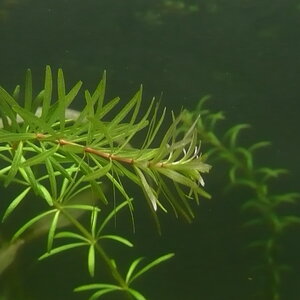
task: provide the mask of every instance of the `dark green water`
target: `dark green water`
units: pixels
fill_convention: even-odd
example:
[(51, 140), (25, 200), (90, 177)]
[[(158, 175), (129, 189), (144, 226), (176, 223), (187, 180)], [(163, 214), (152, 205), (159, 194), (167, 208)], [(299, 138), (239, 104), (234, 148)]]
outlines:
[[(225, 110), (228, 121), (223, 127), (241, 123), (252, 123), (252, 131), (247, 137), (250, 141), (271, 140), (272, 145), (259, 160), (260, 165), (290, 169), (290, 174), (275, 182), (276, 191), (286, 192), (299, 190), (299, 140), (300, 86), (299, 81), (300, 59), (300, 2), (295, 0), (234, 0), (230, 1), (216, 0), (165, 1), (161, 0), (60, 0), (54, 1), (14, 0), (0, 0), (0, 85), (10, 90), (17, 84), (23, 82), (24, 71), (29, 67), (33, 70), (34, 82), (41, 88), (45, 64), (50, 64), (53, 68), (62, 67), (70, 86), (80, 79), (85, 82), (86, 87), (94, 87), (105, 68), (108, 73), (108, 97), (118, 95), (125, 101), (137, 90), (140, 84), (144, 84), (144, 104), (147, 108), (152, 96), (160, 97), (163, 91), (162, 104), (178, 112), (182, 106), (191, 110), (196, 106), (199, 98), (208, 93), (212, 95), (211, 110)], [(248, 239), (242, 227), (243, 219), (239, 209), (241, 202), (238, 195), (227, 197), (220, 192), (225, 186), (215, 171), (206, 177), (207, 189), (214, 197), (212, 202), (203, 202), (197, 210), (197, 218), (191, 226), (167, 217), (163, 219), (163, 237), (158, 237), (152, 223), (137, 216), (137, 235), (130, 238), (136, 240), (136, 256), (143, 255), (151, 257), (170, 251), (176, 252), (175, 258), (146, 276), (138, 285), (149, 299), (199, 300), (270, 300), (252, 296), (264, 285), (248, 271), (256, 258), (247, 255), (245, 249)], [(88, 280), (85, 268), (81, 263), (69, 257), (62, 257), (41, 264), (27, 258), (36, 251), (34, 245), (24, 251), (25, 262), (20, 259), (21, 278), (31, 299), (85, 299), (67, 292), (78, 284)], [(300, 229), (299, 225), (287, 231), (282, 239), (280, 259), (293, 268), (282, 277), (281, 300), (299, 300), (300, 264)], [(284, 211), (300, 216), (300, 205), (291, 208), (283, 207)], [(78, 253), (75, 259), (79, 260), (82, 254)], [(141, 215), (145, 214), (141, 205)], [(78, 99), (78, 107), (82, 106)]]

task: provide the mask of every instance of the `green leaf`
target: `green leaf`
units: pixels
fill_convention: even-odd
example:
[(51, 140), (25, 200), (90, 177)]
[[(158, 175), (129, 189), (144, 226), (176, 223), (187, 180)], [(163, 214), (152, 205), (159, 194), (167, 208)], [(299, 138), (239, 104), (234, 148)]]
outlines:
[(54, 169), (53, 168), (53, 164), (52, 166), (50, 159), (48, 157), (45, 159), (45, 163), (47, 171), (49, 178), (50, 186), (51, 190), (51, 194), (52, 194), (54, 199), (57, 199), (58, 191), (57, 192), (58, 188), (55, 173)]
[(261, 167), (256, 170), (257, 173), (260, 173), (264, 175), (263, 181), (266, 181), (272, 178), (276, 178), (281, 175), (286, 174), (289, 172), (285, 169), (277, 169), (266, 167)]
[(297, 203), (300, 198), (300, 194), (298, 193), (286, 193), (284, 194), (274, 195), (271, 199), (272, 204), (275, 206), (277, 206), (285, 203), (289, 203), (293, 204)]
[(134, 168), (141, 181), (142, 187), (144, 191), (144, 192), (148, 199), (149, 199), (154, 211), (158, 210), (157, 209), (157, 205), (158, 201), (157, 197), (154, 192), (153, 190), (148, 183), (143, 173), (139, 168), (135, 167)]
[(112, 289), (121, 290), (121, 287), (117, 286), (117, 285), (101, 283), (94, 283), (92, 284), (88, 284), (80, 286), (74, 289), (75, 292), (91, 290), (96, 289)]
[(44, 199), (45, 199), (49, 206), (53, 206), (53, 200), (52, 196), (49, 192), (47, 188), (41, 184), (38, 183), (38, 188), (40, 196)]
[(109, 173), (107, 173), (107, 176), (109, 179), (113, 184), (126, 200), (128, 205), (129, 205), (129, 208), (132, 208), (131, 201), (131, 199), (127, 193), (125, 189), (120, 180), (120, 176), (119, 178), (116, 173), (116, 176), (113, 176)]
[[(102, 200), (105, 205), (106, 203), (107, 205), (108, 201), (104, 193), (103, 192), (102, 187), (100, 187), (99, 183), (98, 183), (94, 180), (90, 180), (90, 182), (93, 192)], [(83, 171), (85, 174), (90, 173), (90, 166), (85, 162), (77, 155), (73, 153), (69, 153), (69, 154), (72, 158), (78, 165)], [(107, 173), (108, 175), (110, 174), (108, 173)]]
[(55, 235), (55, 238), (71, 238), (78, 239), (83, 241), (87, 244), (89, 244), (89, 239), (79, 234), (72, 232), (66, 231), (62, 231), (64, 232), (60, 232)]
[(42, 260), (51, 256), (65, 251), (68, 250), (79, 247), (84, 246), (86, 246), (86, 243), (80, 242), (76, 243), (74, 243), (68, 244), (51, 249), (51, 251), (46, 253), (38, 258), (40, 260)]
[(156, 168), (156, 170), (162, 174), (174, 181), (191, 188), (194, 189), (199, 189), (198, 185), (192, 180), (187, 177), (188, 176), (183, 175), (178, 172), (174, 170), (161, 167)]
[(98, 167), (95, 172), (94, 169), (91, 173), (84, 176), (84, 181), (88, 181), (96, 179), (100, 179), (98, 178), (105, 176), (110, 170), (112, 166), (112, 161), (108, 161), (110, 162), (105, 165), (106, 166)]
[(66, 107), (67, 107), (71, 104), (78, 94), (78, 93), (80, 90), (83, 83), (82, 81), (78, 81), (65, 96)]
[(58, 102), (58, 112), (59, 116), (60, 130), (63, 131), (65, 127), (65, 111), (67, 106), (66, 101), (66, 94), (64, 77), (62, 69), (59, 69), (58, 71), (57, 82)]
[(97, 223), (98, 214), (99, 210), (94, 209), (91, 213), (91, 233), (94, 238), (95, 236), (95, 231)]
[(146, 299), (142, 294), (135, 290), (130, 288), (127, 289), (127, 290), (135, 299), (140, 300), (146, 300)]
[(133, 247), (133, 244), (131, 242), (124, 238), (120, 236), (114, 235), (103, 235), (99, 238), (102, 239), (110, 239), (115, 240), (129, 247)]
[(100, 112), (101, 112), (103, 105), (105, 95), (106, 83), (106, 71), (104, 71), (103, 74), (102, 78), (99, 83), (95, 91), (92, 96), (93, 99), (97, 100), (97, 106), (95, 116), (97, 117)]
[(234, 166), (230, 167), (229, 172), (228, 176), (229, 175), (230, 182), (233, 184), (236, 184), (236, 174), (238, 171), (238, 166), (232, 165)]
[(71, 176), (67, 171), (57, 160), (50, 156), (49, 159), (51, 163), (54, 168), (55, 169), (65, 178), (69, 180), (70, 182), (72, 181), (72, 177)]
[(94, 117), (97, 117), (97, 119), (101, 119), (107, 114), (117, 105), (120, 100), (120, 99), (121, 98), (117, 97), (111, 100), (104, 106), (103, 106), (102, 110)]
[(85, 95), (87, 110), (88, 110), (87, 117), (89, 121), (88, 124), (88, 131), (86, 139), (86, 144), (89, 145), (90, 145), (92, 141), (95, 134), (95, 126), (94, 109), (94, 105), (93, 100), (89, 92), (87, 91), (85, 91)]
[(102, 296), (111, 292), (119, 291), (121, 289), (113, 288), (106, 288), (108, 289), (103, 289), (96, 292), (87, 300), (94, 300), (98, 299)]
[(199, 101), (197, 105), (196, 110), (198, 112), (204, 112), (204, 110), (203, 106), (205, 106), (205, 103), (212, 98), (212, 96), (208, 94), (204, 96), (203, 96)]
[(35, 223), (48, 215), (53, 213), (56, 212), (56, 209), (53, 209), (42, 213), (31, 219), (27, 222), (13, 235), (12, 240), (13, 241), (14, 241), (21, 235), (30, 227)]
[(114, 153), (117, 154), (122, 151), (128, 144), (130, 149), (131, 147), (129, 144), (129, 143), (136, 134), (148, 125), (149, 122), (148, 121), (145, 114), (145, 116), (136, 124), (128, 125), (128, 130), (126, 129), (122, 132), (124, 133), (128, 136), (123, 138), (126, 140), (122, 141)]
[(208, 127), (210, 131), (214, 131), (216, 124), (218, 121), (226, 119), (225, 118), (224, 113), (221, 111), (218, 112), (209, 114), (207, 117), (207, 119), (209, 119), (210, 123), (209, 121), (209, 125)]
[(10, 142), (16, 142), (29, 140), (34, 139), (36, 139), (36, 134), (34, 133), (14, 133), (6, 132), (3, 130), (1, 130), (0, 133), (0, 137), (1, 143)]
[(253, 160), (252, 153), (246, 149), (241, 147), (239, 147), (235, 149), (235, 150), (238, 156), (239, 154), (243, 156), (244, 160), (243, 162), (248, 171), (252, 171), (253, 169)]
[(70, 204), (66, 205), (65, 204), (64, 208), (71, 209), (75, 209), (84, 210), (91, 211), (95, 210), (99, 211), (101, 210), (97, 207), (90, 205), (80, 204), (76, 204), (68, 205)]
[(120, 163), (116, 161), (114, 161), (114, 164), (118, 169), (121, 173), (121, 174), (125, 175), (125, 176), (136, 184), (139, 185), (140, 183), (139, 177), (133, 172), (124, 166)]
[(31, 189), (31, 187), (28, 187), (23, 191), (13, 200), (12, 200), (10, 204), (6, 210), (2, 219), (2, 222), (4, 222), (7, 217), (13, 212), (18, 205), (26, 196)]
[[(20, 168), (19, 171), (22, 176), (28, 184), (32, 187), (33, 191), (37, 194), (39, 194), (38, 183), (33, 171), (32, 170), (30, 167), (26, 167), (24, 168)], [(25, 160), (23, 157), (21, 162), (24, 162)]]
[[(162, 178), (159, 178), (159, 185), (160, 189), (165, 196), (168, 201), (173, 209), (174, 213), (177, 219), (179, 212), (190, 224), (191, 222), (191, 218), (193, 215), (194, 214), (189, 214), (189, 209), (186, 211), (179, 202), (178, 199), (177, 195), (174, 194), (169, 187), (164, 181)], [(181, 195), (179, 195), (180, 197), (181, 199)], [(158, 176), (160, 176), (159, 173)]]
[(250, 152), (253, 152), (259, 149), (264, 148), (271, 145), (272, 144), (268, 141), (260, 141), (262, 142), (258, 142), (250, 146), (249, 149)]
[(131, 279), (134, 272), (140, 262), (145, 258), (141, 257), (138, 257), (140, 258), (135, 259), (131, 264), (129, 267), (128, 271), (126, 275), (126, 279), (125, 280), (127, 284), (130, 284)]
[[(66, 115), (67, 115), (67, 109), (68, 107), (73, 101), (77, 95), (82, 85), (82, 81), (80, 81), (76, 83), (76, 84), (66, 95), (62, 96), (63, 91), (64, 89), (63, 85), (60, 87), (61, 91), (59, 92), (61, 95), (60, 97), (63, 97), (63, 101), (58, 100), (54, 106), (56, 106), (53, 112), (49, 117), (49, 124), (53, 124), (54, 123), (58, 120), (60, 121), (60, 124), (66, 123), (65, 122), (65, 119), (68, 119)], [(64, 127), (63, 125), (60, 129), (62, 131)], [(61, 75), (59, 71), (59, 76), (63, 76), (63, 75), (62, 73)], [(81, 111), (77, 119), (80, 118)], [(58, 83), (61, 80), (63, 79), (58, 79)], [(61, 122), (63, 119), (62, 123)]]
[(93, 243), (91, 246), (90, 244), (88, 255), (88, 267), (89, 273), (91, 277), (94, 277), (95, 269), (95, 249)]
[[(99, 238), (101, 233), (105, 227), (109, 222), (109, 221), (113, 219), (120, 210), (128, 205), (128, 203), (127, 202), (123, 202), (116, 207), (115, 207), (113, 211), (112, 210), (101, 223), (101, 225), (100, 225), (96, 235)], [(132, 199), (129, 200), (132, 201)]]
[(11, 106), (21, 117), (26, 123), (31, 125), (33, 127), (41, 129), (43, 133), (47, 132), (54, 136), (55, 136), (56, 133), (46, 121), (41, 118), (36, 116), (31, 112), (30, 112), (23, 108), (18, 105)]
[(22, 163), (21, 167), (25, 167), (34, 165), (39, 164), (44, 164), (46, 159), (47, 159), (51, 156), (52, 156), (58, 151), (59, 147), (59, 145), (55, 145), (55, 146), (48, 150), (43, 151), (40, 153), (28, 159), (23, 163)]
[(16, 175), (19, 169), (20, 168), (23, 151), (23, 143), (21, 140), (18, 144), (17, 148), (14, 152), (14, 155), (10, 170), (5, 180), (4, 186), (5, 184), (6, 188), (12, 181)]
[(59, 68), (58, 71), (57, 82), (57, 86), (58, 100), (59, 102), (64, 98), (66, 93), (65, 86), (65, 82), (63, 72), (61, 68)]
[[(179, 197), (181, 199), (183, 206), (183, 208), (180, 207), (180, 209), (177, 208), (181, 214), (185, 217), (187, 221), (191, 223), (193, 218), (195, 217), (195, 216), (191, 207), (188, 200), (191, 200), (190, 197), (185, 194), (177, 183), (174, 183), (175, 187), (176, 187), (176, 191), (178, 195), (177, 198)], [(196, 203), (199, 205), (198, 199), (196, 197)], [(176, 204), (176, 201), (175, 202)]]
[(47, 250), (49, 252), (51, 251), (53, 243), (55, 232), (57, 225), (58, 220), (60, 213), (59, 209), (54, 215), (52, 222), (50, 226), (48, 235)]
[(112, 128), (120, 123), (129, 113), (135, 105), (139, 105), (140, 100), (141, 102), (142, 89), (142, 85), (139, 90), (134, 96), (120, 111), (114, 119), (110, 122), (108, 127), (111, 128)]
[[(100, 298), (101, 296), (110, 292), (121, 291), (122, 289), (121, 287), (112, 284), (96, 283), (97, 284), (93, 284), (83, 285), (78, 287), (73, 290), (76, 292), (86, 291), (89, 290), (98, 289), (98, 291), (92, 294), (92, 296), (88, 299), (90, 300), (94, 300)], [(127, 292), (127, 289), (126, 290)]]
[(246, 124), (239, 124), (235, 126), (234, 126), (228, 130), (224, 136), (224, 139), (229, 141), (229, 145), (231, 149), (234, 149), (236, 147), (236, 143), (238, 135), (241, 131), (242, 129), (246, 129), (250, 127), (250, 125)]
[(1, 128), (9, 129), (10, 125), (8, 124), (10, 123), (6, 115), (3, 114), (3, 111), (0, 110), (0, 129), (1, 133), (2, 133), (6, 132)]
[(166, 151), (168, 154), (168, 148), (170, 147), (169, 143), (173, 138), (176, 133), (176, 128), (178, 124), (179, 124), (181, 120), (181, 116), (178, 116), (176, 119), (173, 114), (173, 121), (171, 125), (165, 134), (163, 139), (161, 142), (157, 152), (157, 156), (152, 161), (153, 164), (161, 161), (162, 158), (166, 156)]
[[(99, 198), (102, 202), (102, 203), (106, 205), (106, 204), (110, 203), (109, 202), (104, 192), (103, 191), (103, 187), (98, 183), (94, 180), (90, 182), (92, 189), (93, 193), (94, 191), (95, 196), (99, 197)], [(107, 174), (109, 174), (108, 172)]]
[(43, 99), (42, 106), (42, 113), (41, 118), (44, 120), (46, 120), (46, 116), (48, 115), (50, 107), (52, 95), (52, 76), (51, 69), (49, 65), (46, 66), (45, 75), (45, 82)]
[(150, 146), (157, 135), (158, 132), (164, 120), (166, 112), (166, 108), (164, 108), (160, 118), (156, 124), (156, 117), (158, 109), (158, 104), (155, 109), (154, 115), (149, 126), (149, 131), (145, 139), (145, 141), (142, 147), (140, 148), (145, 149), (143, 148), (147, 149)]
[(13, 110), (13, 106), (18, 105), (14, 98), (6, 91), (0, 86), (0, 104), (1, 115), (9, 118), (11, 122), (12, 128), (17, 129), (15, 128), (19, 128), (18, 122), (17, 121), (17, 117), (15, 111)]
[(174, 253), (171, 253), (164, 255), (156, 259), (155, 260), (148, 264), (139, 271), (134, 275), (130, 276), (128, 283), (132, 283), (132, 282), (143, 274), (148, 271), (152, 268), (165, 261), (168, 260), (174, 256)]
[(21, 91), (20, 86), (21, 85), (17, 85), (14, 90), (12, 94), (13, 98), (18, 102), (19, 102), (20, 94), (20, 89)]

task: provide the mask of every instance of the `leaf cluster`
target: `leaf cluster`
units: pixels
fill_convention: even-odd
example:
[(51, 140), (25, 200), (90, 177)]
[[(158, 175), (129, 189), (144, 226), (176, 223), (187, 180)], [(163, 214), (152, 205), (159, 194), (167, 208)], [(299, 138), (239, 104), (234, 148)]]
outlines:
[[(79, 96), (82, 82), (78, 82), (68, 91), (62, 69), (58, 69), (56, 85), (57, 94), (54, 94), (54, 81), (50, 66), (46, 66), (44, 89), (35, 96), (33, 87), (31, 71), (27, 70), (24, 91), (18, 85), (12, 95), (0, 86), (0, 115), (2, 120), (0, 131), (0, 179), (6, 189), (16, 184), (22, 189), (8, 204), (2, 216), (2, 222), (11, 217), (23, 201), (29, 201), (35, 194), (43, 203), (44, 210), (38, 212), (20, 227), (12, 238), (13, 243), (23, 238), (30, 230), (36, 234), (47, 233), (47, 251), (40, 259), (80, 247), (87, 248), (87, 260), (88, 272), (92, 278), (95, 274), (97, 256), (104, 261), (116, 284), (101, 283), (95, 287), (99, 290), (90, 299), (95, 299), (110, 291), (121, 290), (135, 299), (144, 299), (142, 295), (128, 286), (138, 277), (159, 263), (172, 257), (171, 255), (162, 256), (136, 272), (139, 259), (133, 262), (124, 278), (113, 261), (102, 247), (102, 240), (107, 239), (132, 247), (132, 243), (122, 236), (103, 233), (106, 225), (124, 207), (129, 208), (134, 223), (134, 199), (126, 187), (126, 181), (131, 181), (144, 192), (148, 205), (159, 227), (157, 211), (161, 210), (165, 212), (171, 207), (176, 216), (181, 215), (189, 221), (193, 218), (192, 200), (198, 202), (200, 196), (209, 197), (203, 188), (204, 184), (203, 173), (209, 172), (210, 166), (205, 163), (201, 155), (195, 121), (186, 132), (180, 134), (178, 128), (182, 122), (182, 118), (173, 116), (173, 121), (158, 147), (152, 147), (157, 135), (162, 128), (165, 112), (159, 113), (159, 107), (152, 101), (147, 111), (141, 116), (142, 86), (138, 91), (112, 118), (111, 116), (120, 101), (118, 97), (106, 102), (105, 97), (106, 79), (105, 72), (93, 93), (85, 89), (84, 94), (85, 107), (79, 112), (74, 112), (70, 108), (75, 98)], [(113, 201), (115, 204), (117, 196), (119, 204), (105, 217), (101, 211), (102, 207)], [(135, 137), (142, 131), (145, 137), (140, 147), (134, 147)], [(83, 223), (80, 217), (89, 214), (90, 224)], [(90, 289), (90, 285), (79, 288), (78, 290)], [(71, 230), (63, 230), (67, 225)]]

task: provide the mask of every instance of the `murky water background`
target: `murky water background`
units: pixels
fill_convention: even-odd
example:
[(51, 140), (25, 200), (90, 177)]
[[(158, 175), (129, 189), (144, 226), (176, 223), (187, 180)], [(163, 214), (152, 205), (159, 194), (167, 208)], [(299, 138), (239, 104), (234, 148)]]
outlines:
[[(284, 192), (299, 190), (299, 116), (300, 86), (299, 81), (300, 59), (300, 2), (295, 0), (226, 1), (218, 0), (179, 1), (147, 0), (67, 0), (61, 1), (1, 0), (0, 8), (0, 84), (9, 90), (22, 81), (26, 68), (32, 68), (37, 91), (42, 87), (44, 68), (47, 63), (54, 69), (62, 66), (69, 86), (81, 78), (90, 89), (95, 86), (104, 69), (108, 72), (108, 98), (119, 95), (125, 102), (143, 82), (145, 92), (144, 103), (146, 108), (153, 96), (160, 97), (163, 92), (162, 105), (178, 112), (182, 106), (192, 110), (203, 95), (212, 94), (211, 110), (225, 110), (228, 121), (224, 123), (224, 127), (240, 123), (252, 123), (252, 130), (247, 136), (249, 143), (261, 140), (271, 140), (272, 145), (259, 160), (260, 164), (273, 167), (283, 167), (290, 170), (290, 174), (275, 182), (275, 189)], [(217, 197), (211, 202), (201, 204), (194, 224), (188, 226), (171, 218), (163, 218), (164, 232), (163, 237), (158, 237), (150, 221), (137, 216), (138, 229), (136, 237), (137, 255), (155, 256), (173, 250), (178, 254), (174, 260), (154, 271), (140, 283), (141, 288), (150, 299), (224, 300), (257, 299), (252, 295), (258, 284), (249, 272), (249, 266), (254, 262), (245, 255), (247, 240), (242, 230), (243, 217), (240, 213), (238, 195), (233, 199), (220, 194), (223, 183), (213, 172), (206, 180), (209, 191)], [(50, 262), (29, 264), (29, 275), (25, 272), (25, 284), (33, 299), (83, 299), (77, 296), (64, 294), (62, 287), (82, 281), (86, 274), (73, 273), (71, 258), (61, 257)], [(299, 272), (300, 226), (289, 231), (282, 241), (282, 260), (294, 268), (283, 277), (282, 300), (298, 300), (300, 276)], [(24, 257), (37, 251), (33, 245), (27, 249)], [(300, 216), (299, 204), (291, 212)], [(63, 276), (56, 277), (56, 268), (62, 269)], [(51, 286), (43, 279), (50, 276)], [(27, 262), (20, 262), (20, 266), (28, 266)], [(78, 99), (77, 108), (83, 107)], [(48, 266), (56, 262), (52, 270)]]

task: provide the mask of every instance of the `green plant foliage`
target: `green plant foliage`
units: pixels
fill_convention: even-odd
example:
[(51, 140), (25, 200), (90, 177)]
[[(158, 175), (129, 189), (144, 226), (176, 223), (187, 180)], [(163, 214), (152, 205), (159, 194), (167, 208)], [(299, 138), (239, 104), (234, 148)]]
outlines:
[[(143, 274), (148, 271), (162, 262), (167, 260), (173, 257), (175, 255), (172, 253), (161, 256), (148, 264), (138, 271), (135, 272), (136, 268), (143, 258), (139, 258), (133, 261), (130, 266), (127, 272), (126, 277), (126, 282), (128, 286), (135, 280)], [(88, 299), (97, 299), (101, 296), (108, 293), (113, 292), (120, 292), (120, 287), (115, 285), (107, 284), (90, 284), (84, 285), (79, 287), (75, 289), (76, 292), (83, 291), (92, 290), (96, 289), (97, 291)], [(131, 288), (128, 288), (128, 291), (134, 299), (141, 300), (147, 299), (141, 294), (137, 291)]]
[[(202, 175), (210, 170), (210, 166), (204, 162), (201, 156), (195, 121), (184, 134), (178, 130), (182, 123), (181, 115), (177, 117), (173, 116), (173, 121), (157, 148), (152, 146), (157, 134), (162, 127), (165, 109), (160, 116), (158, 108), (153, 101), (144, 115), (140, 116), (142, 88), (112, 117), (120, 98), (115, 98), (108, 102), (104, 101), (106, 81), (105, 72), (94, 92), (84, 91), (85, 107), (74, 117), (68, 117), (69, 106), (79, 94), (82, 85), (80, 81), (67, 91), (62, 69), (58, 69), (56, 88), (58, 94), (54, 95), (54, 82), (51, 69), (46, 66), (44, 89), (34, 98), (31, 71), (27, 70), (24, 91), (18, 86), (11, 96), (4, 88), (0, 87), (0, 114), (2, 121), (0, 132), (0, 179), (6, 189), (17, 184), (21, 189), (18, 195), (8, 200), (7, 208), (2, 214), (2, 223), (13, 217), (20, 205), (34, 196), (40, 199), (43, 209), (30, 217), (15, 233), (12, 238), (12, 243), (25, 239), (27, 231), (37, 234), (47, 233), (47, 250), (40, 260), (79, 247), (87, 249), (87, 268), (91, 277), (95, 277), (97, 260), (100, 259), (106, 264), (114, 282), (91, 285), (99, 290), (89, 299), (96, 299), (105, 294), (117, 290), (122, 291), (130, 297), (137, 299), (146, 299), (140, 293), (131, 287), (132, 282), (153, 267), (174, 255), (170, 254), (160, 257), (136, 272), (139, 260), (134, 261), (124, 278), (119, 271), (114, 261), (106, 252), (102, 246), (102, 239), (111, 240), (119, 245), (134, 246), (126, 238), (113, 234), (103, 232), (108, 222), (115, 217), (120, 209), (128, 208), (134, 222), (134, 198), (125, 187), (125, 182), (129, 180), (142, 189), (150, 209), (159, 228), (157, 211), (167, 212), (171, 208), (177, 216), (182, 216), (189, 221), (193, 218), (193, 198), (197, 204), (200, 196), (210, 198), (203, 188), (204, 182)], [(123, 200), (105, 217), (100, 209), (110, 202), (116, 203), (116, 195)], [(133, 147), (138, 143), (137, 134), (144, 130), (144, 138), (139, 147)], [(89, 224), (84, 223), (80, 217), (84, 214), (89, 216)], [(90, 284), (75, 290), (91, 289)], [(86, 193), (90, 193), (89, 197), (85, 197)], [(63, 230), (67, 226), (71, 229)]]
[(280, 206), (286, 204), (294, 204), (298, 202), (300, 197), (300, 193), (293, 193), (273, 194), (271, 191), (271, 180), (288, 172), (284, 169), (276, 169), (268, 167), (257, 167), (254, 162), (255, 152), (270, 145), (269, 141), (261, 141), (247, 147), (241, 146), (238, 142), (238, 137), (241, 131), (250, 127), (248, 124), (239, 124), (232, 127), (219, 137), (217, 133), (216, 125), (225, 118), (223, 112), (219, 112), (215, 113), (205, 108), (205, 104), (210, 97), (209, 95), (201, 99), (196, 110), (191, 112), (185, 111), (183, 117), (185, 125), (181, 130), (186, 130), (197, 120), (196, 128), (201, 139), (207, 149), (205, 155), (210, 162), (225, 162), (227, 166), (228, 179), (228, 183), (224, 185), (227, 192), (234, 192), (237, 188), (242, 189), (249, 195), (249, 198), (241, 199), (241, 211), (246, 212), (250, 212), (253, 217), (249, 220), (245, 221), (244, 227), (258, 227), (262, 230), (267, 230), (266, 237), (251, 241), (248, 246), (252, 250), (256, 249), (264, 257), (263, 261), (257, 262), (253, 269), (255, 273), (259, 273), (263, 278), (263, 282), (269, 282), (260, 287), (258, 293), (262, 299), (281, 300), (280, 289), (282, 278), (282, 272), (289, 267), (281, 263), (277, 260), (280, 238), (287, 228), (294, 225), (300, 224), (300, 217), (295, 215), (282, 215), (279, 211)]

